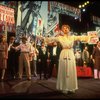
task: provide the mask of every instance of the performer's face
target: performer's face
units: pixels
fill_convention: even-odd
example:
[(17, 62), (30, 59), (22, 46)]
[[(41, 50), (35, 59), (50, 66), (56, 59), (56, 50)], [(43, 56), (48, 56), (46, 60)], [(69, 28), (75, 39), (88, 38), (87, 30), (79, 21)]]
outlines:
[(5, 35), (2, 39), (3, 42), (6, 42), (6, 38)]
[(87, 46), (86, 48), (85, 46), (85, 50), (88, 50)]
[(42, 42), (42, 46), (45, 46), (44, 42), (43, 44)]
[(11, 37), (10, 42), (13, 43), (15, 39), (13, 37), (12, 39)]
[(65, 24), (63, 27), (62, 25), (62, 31), (64, 34), (68, 34), (70, 30)]
[(55, 41), (53, 45), (56, 46), (57, 46), (57, 43)]
[(24, 40), (23, 38), (22, 41), (25, 45), (26, 41), (25, 38)]
[(100, 40), (97, 44), (100, 48)]

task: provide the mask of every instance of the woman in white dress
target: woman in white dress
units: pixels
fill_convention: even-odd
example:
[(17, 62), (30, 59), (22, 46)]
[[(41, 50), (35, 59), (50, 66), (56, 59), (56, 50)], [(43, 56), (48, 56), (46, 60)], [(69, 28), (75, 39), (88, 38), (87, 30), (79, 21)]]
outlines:
[(76, 91), (78, 88), (77, 76), (76, 65), (74, 53), (73, 46), (75, 40), (86, 41), (87, 43), (90, 38), (89, 36), (73, 36), (75, 35), (71, 36), (69, 35), (70, 27), (67, 25), (62, 25), (61, 32), (62, 30), (63, 34), (62, 36), (52, 37), (47, 38), (47, 37), (44, 39), (47, 43), (55, 41), (60, 43), (62, 47), (62, 50), (60, 54), (59, 61), (58, 71), (57, 80), (56, 86), (57, 90), (62, 91), (60, 92), (66, 93), (70, 92), (75, 93), (75, 89)]

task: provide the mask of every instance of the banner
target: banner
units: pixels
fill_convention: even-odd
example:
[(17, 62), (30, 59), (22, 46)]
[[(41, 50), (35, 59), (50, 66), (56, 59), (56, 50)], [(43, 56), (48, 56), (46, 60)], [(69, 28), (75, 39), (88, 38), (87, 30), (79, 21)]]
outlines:
[(50, 31), (52, 35), (53, 35), (51, 31), (53, 31), (53, 29), (54, 29), (58, 26), (59, 22), (59, 15), (58, 14), (54, 12), (50, 12), (49, 14), (48, 12), (48, 20), (47, 29), (47, 33), (50, 33)]
[(81, 18), (81, 10), (78, 8), (65, 4), (54, 1), (50, 1), (50, 10), (51, 10), (58, 13), (65, 14), (69, 15), (69, 16)]
[[(44, 29), (45, 31), (47, 27), (47, 2), (43, 1), (44, 2), (40, 1), (19, 1), (18, 3), (18, 7), (17, 22), (16, 28), (17, 32), (17, 37), (18, 37), (24, 34), (24, 35), (29, 36), (32, 38), (34, 38), (34, 36), (39, 35), (44, 33)], [(45, 23), (44, 21), (45, 19)]]
[[(14, 9), (4, 6), (0, 5), (0, 32), (5, 31), (5, 25), (8, 25), (7, 26), (7, 32), (14, 32), (15, 34), (15, 22), (14, 13)], [(6, 23), (7, 24), (5, 24), (5, 23)]]
[(48, 1), (48, 18), (47, 29), (46, 33), (48, 33), (46, 35), (50, 36), (54, 36), (58, 33), (59, 29), (59, 13), (54, 10), (52, 10), (52, 8), (51, 1)]

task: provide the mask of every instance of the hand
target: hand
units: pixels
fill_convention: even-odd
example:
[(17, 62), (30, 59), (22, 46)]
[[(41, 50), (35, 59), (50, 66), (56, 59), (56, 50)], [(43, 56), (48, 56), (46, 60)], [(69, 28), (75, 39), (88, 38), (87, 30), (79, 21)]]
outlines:
[(38, 62), (41, 62), (41, 59), (38, 59)]
[(92, 35), (91, 34), (90, 39), (93, 38), (97, 38), (97, 36), (96, 35)]
[(6, 56), (4, 56), (4, 59), (8, 59), (8, 57)]
[(86, 63), (85, 60), (84, 63)]
[(50, 59), (47, 59), (47, 62), (50, 62)]
[(14, 45), (13, 47), (12, 45), (11, 48), (15, 49)]
[(95, 63), (95, 60), (93, 58), (93, 63)]

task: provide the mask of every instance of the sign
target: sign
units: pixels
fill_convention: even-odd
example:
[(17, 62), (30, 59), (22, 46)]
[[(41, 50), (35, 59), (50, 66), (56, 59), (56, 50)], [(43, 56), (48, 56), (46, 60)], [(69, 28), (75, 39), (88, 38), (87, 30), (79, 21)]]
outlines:
[[(15, 24), (14, 13), (14, 9), (4, 6), (0, 5), (0, 32), (5, 31), (5, 25), (8, 25), (7, 26), (7, 32), (15, 32)], [(5, 24), (5, 23), (6, 23), (7, 24)]]
[(97, 31), (88, 31), (87, 34), (88, 32), (88, 36), (93, 36), (93, 39), (92, 37), (88, 43), (91, 44), (96, 44), (99, 39), (98, 36)]

